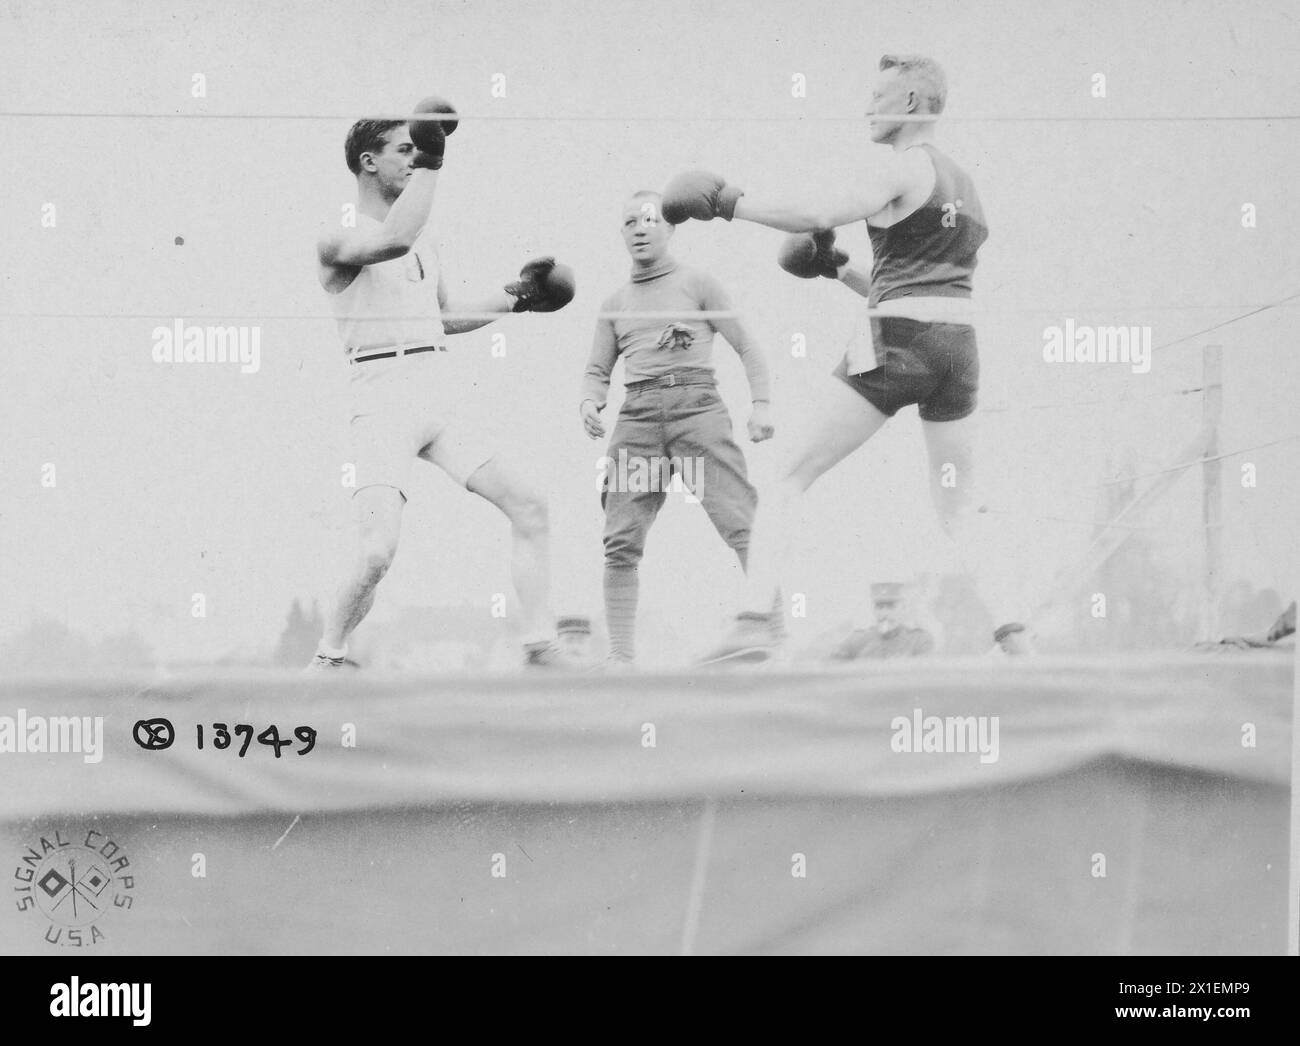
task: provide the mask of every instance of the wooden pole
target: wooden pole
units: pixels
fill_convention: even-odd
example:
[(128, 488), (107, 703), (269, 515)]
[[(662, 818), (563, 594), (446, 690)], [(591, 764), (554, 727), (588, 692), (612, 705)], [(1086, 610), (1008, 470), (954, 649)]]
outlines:
[(1052, 579), (1048, 587), (1032, 605), (1035, 620), (1044, 614), (1066, 594), (1072, 592), (1077, 585), (1100, 569), (1135, 533), (1125, 524), (1140, 517), (1148, 507), (1156, 502), (1195, 466), (1195, 462), (1209, 455), (1206, 449), (1209, 434), (1204, 427), (1170, 459), (1170, 467), (1156, 475), (1140, 493), (1130, 495), (1116, 515), (1101, 526), (1101, 531), (1080, 556), (1062, 567)]
[(1219, 432), (1222, 410), (1222, 346), (1215, 344), (1204, 347), (1202, 360), (1203, 378), (1203, 430), (1206, 434), (1205, 459), (1202, 465), (1203, 491), (1202, 513), (1205, 545), (1205, 566), (1201, 621), (1202, 639), (1219, 639), (1219, 605), (1223, 577), (1222, 548), (1222, 460), (1211, 460), (1220, 453)]

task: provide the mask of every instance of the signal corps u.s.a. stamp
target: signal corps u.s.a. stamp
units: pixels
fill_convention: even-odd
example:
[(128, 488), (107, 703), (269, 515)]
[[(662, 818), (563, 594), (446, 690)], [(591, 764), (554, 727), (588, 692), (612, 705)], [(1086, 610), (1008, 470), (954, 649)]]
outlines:
[(19, 912), (30, 912), (43, 922), (45, 942), (62, 947), (89, 947), (106, 939), (105, 924), (131, 908), (135, 899), (136, 878), (128, 855), (109, 835), (93, 827), (72, 832), (62, 827), (42, 833), (35, 843), (29, 843), (14, 872), (16, 902)]

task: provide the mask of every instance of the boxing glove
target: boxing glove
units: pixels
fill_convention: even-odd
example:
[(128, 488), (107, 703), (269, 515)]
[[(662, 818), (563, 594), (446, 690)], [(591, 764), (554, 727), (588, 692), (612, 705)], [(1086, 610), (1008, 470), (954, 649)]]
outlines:
[[(411, 139), (417, 150), (417, 154), (413, 162), (415, 166), (435, 170), (440, 169), (443, 161), (446, 136), (454, 132), (458, 125), (458, 119), (442, 120), (425, 119), (409, 121), (408, 128)], [(414, 107), (413, 113), (446, 113), (455, 116), (454, 106), (437, 96), (429, 96)]]
[(530, 260), (522, 269), (518, 280), (507, 285), (505, 291), (516, 298), (512, 312), (555, 312), (571, 301), (575, 292), (575, 281), (572, 269), (556, 262), (552, 256)]
[(676, 176), (664, 190), (661, 211), (665, 220), (674, 226), (692, 218), (706, 222), (718, 216), (730, 222), (734, 217), (736, 203), (743, 194), (743, 190), (729, 184), (721, 177), (705, 171), (693, 171)]
[(823, 230), (810, 234), (792, 234), (784, 240), (778, 255), (778, 262), (784, 270), (802, 279), (808, 279), (820, 277), (835, 279), (839, 268), (849, 261), (848, 254), (835, 246), (835, 230)]

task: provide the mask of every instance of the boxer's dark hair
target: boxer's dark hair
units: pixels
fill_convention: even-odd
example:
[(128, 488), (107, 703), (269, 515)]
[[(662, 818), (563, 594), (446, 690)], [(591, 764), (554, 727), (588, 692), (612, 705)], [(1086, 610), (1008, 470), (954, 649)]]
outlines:
[(363, 119), (356, 122), (349, 131), (345, 144), (345, 156), (348, 167), (355, 176), (361, 173), (361, 155), (366, 152), (381, 152), (388, 142), (388, 135), (394, 128), (406, 125), (407, 121), (401, 120), (385, 120)]
[(881, 71), (896, 67), (900, 76), (906, 78), (909, 85), (915, 87), (923, 100), (929, 113), (938, 114), (942, 112), (946, 101), (946, 77), (940, 65), (931, 57), (915, 54), (882, 55), (879, 65)]

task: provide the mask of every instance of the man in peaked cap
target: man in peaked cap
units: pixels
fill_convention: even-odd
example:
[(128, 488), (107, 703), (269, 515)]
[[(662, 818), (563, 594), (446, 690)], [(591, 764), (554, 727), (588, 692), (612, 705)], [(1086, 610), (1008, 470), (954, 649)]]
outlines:
[(934, 639), (925, 629), (903, 625), (900, 619), (900, 612), (903, 602), (903, 585), (894, 581), (871, 584), (871, 595), (876, 620), (872, 627), (853, 631), (833, 652), (832, 658), (836, 660), (882, 659), (931, 655), (934, 649)]

